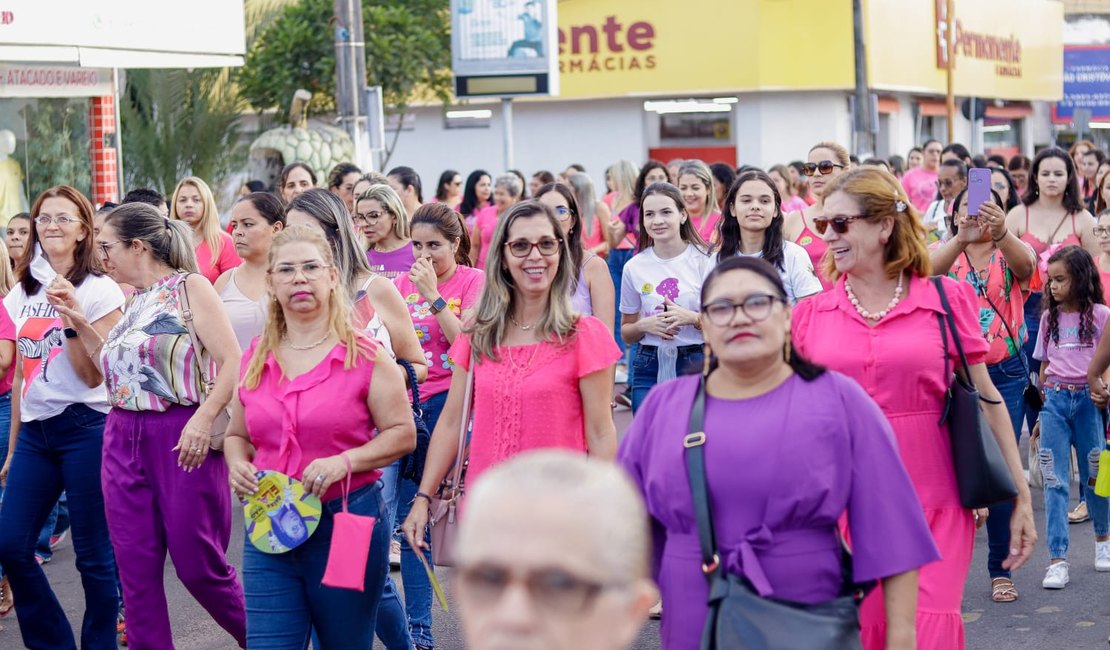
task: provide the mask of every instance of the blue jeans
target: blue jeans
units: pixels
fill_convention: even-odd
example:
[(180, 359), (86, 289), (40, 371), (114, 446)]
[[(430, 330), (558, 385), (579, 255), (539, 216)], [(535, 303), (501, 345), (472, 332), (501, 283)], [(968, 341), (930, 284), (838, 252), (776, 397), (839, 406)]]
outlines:
[(379, 482), (357, 489), (349, 495), (348, 512), (378, 518), (372, 534), (363, 592), (322, 586), (321, 582), (327, 564), (334, 524), (333, 514), (342, 510), (342, 500), (337, 498), (325, 503), (322, 519), (314, 534), (301, 546), (283, 554), (265, 554), (246, 540), (242, 573), (247, 615), (247, 646), (253, 650), (305, 650), (314, 628), (319, 642), (313, 646), (320, 650), (349, 649), (369, 650), (372, 646), (377, 609), (388, 570), (389, 532), (384, 520), (386, 510)]
[(619, 308), (622, 283), (623, 270), (628, 261), (634, 256), (635, 249), (612, 249), (608, 253), (606, 262), (615, 288), (616, 302), (618, 308), (615, 315), (615, 327), (616, 341), (622, 352), (626, 350), (626, 344), (620, 336), (620, 329), (621, 313)]
[(1050, 388), (1046, 390), (1045, 404), (1041, 413), (1040, 464), (1043, 475), (1048, 550), (1051, 559), (1066, 559), (1069, 543), (1068, 525), (1067, 521), (1071, 464), (1071, 448), (1075, 447), (1080, 469), (1080, 491), (1085, 497), (1095, 534), (1102, 537), (1110, 533), (1110, 499), (1094, 494), (1093, 479), (1097, 475), (1099, 455), (1104, 445), (1100, 419), (1096, 408), (1091, 401), (1089, 390), (1085, 387), (1077, 390)]
[[(651, 389), (657, 382), (658, 364), (657, 347), (653, 346), (640, 344), (633, 362), (631, 383), (632, 391), (632, 408), (633, 412), (637, 411)], [(676, 375), (696, 374), (702, 372), (705, 357), (703, 347), (699, 345), (679, 346), (676, 367)]]
[[(1020, 441), (1025, 404), (1024, 399), (1024, 391), (1028, 383), (1025, 360), (1021, 352), (999, 363), (988, 366), (988, 372), (995, 387), (1001, 395), (1009, 415), (1012, 426), (1015, 432), (1016, 440)], [(1013, 510), (1013, 503), (1008, 501), (990, 507), (986, 525), (988, 537), (988, 571), (991, 578), (1004, 577), (1011, 577), (1010, 571), (1001, 568), (1003, 561), (1009, 556), (1010, 540), (1010, 521)]]
[(44, 420), (22, 423), (8, 478), (4, 504), (0, 512), (0, 559), (16, 597), (16, 611), (24, 644), (29, 648), (69, 649), (77, 647), (71, 627), (42, 569), (34, 559), (35, 544), (49, 514), (64, 489), (72, 505), (71, 524), (73, 546), (85, 596), (85, 610), (81, 634), (81, 647), (85, 650), (116, 648), (116, 621), (119, 605), (114, 556), (110, 545), (100, 478), (104, 415), (81, 404), (73, 404), (58, 415)]
[[(377, 612), (376, 634), (387, 650), (412, 650), (413, 644), (408, 628), (405, 607), (401, 602), (399, 593), (391, 575), (387, 571), (380, 603)], [(382, 469), (382, 494), (385, 505), (381, 523), (389, 533), (391, 539), (397, 521), (397, 501), (400, 494), (399, 485), (402, 481), (399, 468), (399, 460)]]

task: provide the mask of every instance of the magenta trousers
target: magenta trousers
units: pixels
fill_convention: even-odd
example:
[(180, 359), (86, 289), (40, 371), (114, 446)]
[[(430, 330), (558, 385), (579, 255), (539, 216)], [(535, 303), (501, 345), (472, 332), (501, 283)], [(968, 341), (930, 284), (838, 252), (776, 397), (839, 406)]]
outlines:
[(109, 532), (117, 560), (127, 617), (128, 646), (130, 650), (162, 650), (174, 648), (163, 578), (167, 550), (181, 582), (219, 625), (229, 633), (241, 647), (245, 647), (246, 635), (244, 594), (235, 570), (226, 559), (231, 527), (231, 500), (227, 469), (221, 453), (211, 452), (201, 466), (189, 474), (177, 466), (178, 452), (172, 450), (196, 407), (173, 406), (167, 412), (112, 410), (106, 418), (101, 475)]

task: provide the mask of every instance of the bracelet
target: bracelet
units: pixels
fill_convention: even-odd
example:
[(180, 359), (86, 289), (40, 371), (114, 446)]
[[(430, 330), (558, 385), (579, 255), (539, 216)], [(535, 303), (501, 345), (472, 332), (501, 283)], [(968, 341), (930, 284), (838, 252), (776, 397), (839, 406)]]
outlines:
[(997, 243), (1006, 238), (1006, 237), (1009, 233), (1008, 229), (1002, 236), (996, 239), (992, 238), (992, 243)]
[(417, 491), (413, 499), (413, 503), (418, 498), (423, 498), (427, 500), (430, 506), (432, 501), (432, 497), (426, 493)]

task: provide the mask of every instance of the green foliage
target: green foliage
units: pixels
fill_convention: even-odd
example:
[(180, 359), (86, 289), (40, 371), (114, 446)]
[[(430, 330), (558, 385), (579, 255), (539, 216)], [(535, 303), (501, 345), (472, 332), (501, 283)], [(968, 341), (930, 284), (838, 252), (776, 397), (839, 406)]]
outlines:
[(126, 188), (144, 186), (171, 193), (178, 181), (188, 176), (197, 176), (204, 180), (215, 190), (246, 162), (246, 148), (240, 141), (240, 129), (236, 123), (242, 107), (231, 84), (222, 83), (223, 70), (134, 70), (128, 72), (126, 91), (121, 98), (121, 112)]
[[(402, 112), (413, 99), (425, 95), (447, 101), (451, 86), (448, 0), (363, 0), (368, 85), (382, 85), (385, 103), (394, 111)], [(287, 118), (290, 99), (299, 87), (313, 93), (310, 113), (334, 111), (336, 94), (334, 30), (330, 22), (334, 16), (333, 0), (303, 0), (299, 4), (287, 6), (281, 16), (257, 38), (247, 55), (245, 66), (236, 74), (241, 94), (256, 110), (278, 109), (283, 120)]]
[(28, 183), (28, 198), (31, 203), (43, 191), (55, 185), (66, 184), (73, 186), (88, 196), (91, 189), (89, 146), (89, 137), (87, 127), (87, 104), (83, 101), (63, 99), (41, 99), (22, 109), (27, 127), (27, 139), (19, 142), (13, 158), (21, 162), (26, 161), (25, 175)]

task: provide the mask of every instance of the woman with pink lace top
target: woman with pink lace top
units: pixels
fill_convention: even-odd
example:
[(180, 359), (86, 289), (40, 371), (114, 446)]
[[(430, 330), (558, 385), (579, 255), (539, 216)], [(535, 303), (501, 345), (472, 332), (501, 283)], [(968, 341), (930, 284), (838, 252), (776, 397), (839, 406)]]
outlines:
[(594, 316), (580, 316), (571, 308), (569, 286), (577, 276), (553, 209), (537, 201), (527, 201), (511, 207), (499, 222), (490, 243), (485, 284), (473, 321), (456, 338), (449, 353), (455, 367), (446, 403), (432, 437), (420, 487), (402, 530), (413, 547), (425, 548), (424, 531), (428, 522), (430, 498), (454, 463), (458, 434), (464, 416), (463, 405), (468, 373), (473, 367), (474, 405), (467, 480), (471, 485), (485, 470), (527, 449), (554, 447), (576, 450), (607, 461), (615, 457), (617, 439), (610, 408), (613, 380), (611, 370), (620, 353), (607, 326)]

